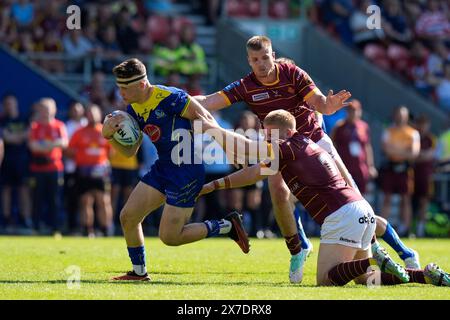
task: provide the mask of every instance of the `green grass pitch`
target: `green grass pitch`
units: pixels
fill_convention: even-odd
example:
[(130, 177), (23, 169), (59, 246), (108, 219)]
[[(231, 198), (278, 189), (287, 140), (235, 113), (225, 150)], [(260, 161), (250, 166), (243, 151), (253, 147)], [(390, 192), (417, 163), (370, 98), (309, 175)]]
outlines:
[[(148, 268), (153, 281), (145, 283), (120, 283), (108, 281), (112, 277), (131, 269), (124, 238), (100, 238), (94, 239), (65, 237), (61, 239), (45, 237), (0, 237), (0, 299), (165, 299), (169, 300), (220, 299), (268, 299), (272, 300), (319, 299), (389, 299), (450, 299), (450, 291), (448, 287), (434, 287), (429, 285), (411, 284), (370, 289), (365, 286), (351, 284), (338, 288), (315, 287), (315, 271), (319, 244), (318, 239), (312, 239), (315, 250), (308, 260), (305, 269), (303, 283), (299, 285), (291, 285), (288, 280), (289, 255), (282, 239), (264, 240), (251, 239), (251, 252), (247, 255), (243, 254), (234, 242), (226, 238), (210, 239), (179, 247), (166, 247), (158, 238), (146, 238)], [(421, 263), (436, 262), (445, 270), (450, 270), (450, 239), (435, 239), (431, 240), (409, 240), (405, 242), (421, 253)], [(77, 267), (80, 272), (79, 286), (69, 280), (76, 275)], [(389, 248), (391, 255), (398, 261), (398, 256)]]

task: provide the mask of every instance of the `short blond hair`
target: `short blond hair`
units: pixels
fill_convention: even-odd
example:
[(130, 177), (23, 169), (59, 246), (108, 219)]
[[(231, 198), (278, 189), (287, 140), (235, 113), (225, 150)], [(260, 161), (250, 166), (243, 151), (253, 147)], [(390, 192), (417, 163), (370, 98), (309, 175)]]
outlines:
[(272, 125), (276, 126), (280, 128), (289, 129), (295, 129), (296, 127), (296, 120), (294, 116), (289, 112), (285, 110), (279, 109), (280, 110), (276, 110), (272, 111), (265, 117), (264, 122), (265, 125)]
[(272, 46), (271, 40), (268, 37), (259, 35), (260, 36), (254, 36), (250, 38), (247, 42), (246, 46), (247, 50), (251, 50), (258, 51), (262, 49), (267, 46)]

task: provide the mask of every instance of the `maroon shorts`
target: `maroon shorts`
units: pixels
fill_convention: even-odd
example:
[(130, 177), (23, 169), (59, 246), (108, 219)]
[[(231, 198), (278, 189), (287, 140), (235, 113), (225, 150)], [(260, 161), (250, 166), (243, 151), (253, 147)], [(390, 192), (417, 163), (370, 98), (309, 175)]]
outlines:
[(397, 194), (402, 194), (400, 195), (407, 194), (412, 195), (414, 190), (414, 172), (412, 168), (408, 168), (405, 172), (395, 172), (390, 169), (382, 169), (380, 173), (380, 180), (381, 188), (384, 193)]
[(417, 170), (417, 168), (414, 172), (414, 194), (418, 196), (419, 197), (429, 197), (433, 194), (433, 189), (432, 172), (430, 172), (422, 170)]

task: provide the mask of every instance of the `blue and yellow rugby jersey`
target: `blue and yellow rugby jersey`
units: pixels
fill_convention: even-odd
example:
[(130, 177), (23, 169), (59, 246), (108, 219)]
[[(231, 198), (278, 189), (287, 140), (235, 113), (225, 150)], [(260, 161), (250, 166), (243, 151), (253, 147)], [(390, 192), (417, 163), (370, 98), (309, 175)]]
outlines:
[[(166, 203), (178, 207), (192, 208), (199, 193), (203, 186), (205, 173), (203, 164), (193, 164), (198, 162), (194, 162), (194, 146), (193, 135), (189, 133), (190, 143), (191, 164), (179, 163), (179, 158), (171, 160), (172, 149), (179, 144), (177, 137), (173, 134), (175, 130), (180, 129), (192, 130), (191, 120), (182, 117), (189, 106), (190, 99), (187, 93), (178, 88), (156, 85), (148, 100), (141, 104), (135, 103), (128, 106), (127, 110), (137, 121), (141, 130), (148, 135), (156, 147), (158, 154), (158, 159), (152, 166), (149, 172), (142, 177), (142, 182), (156, 189), (166, 196)], [(182, 156), (178, 149), (174, 154)], [(183, 143), (183, 147), (189, 145)]]
[[(171, 160), (171, 153), (173, 148), (179, 143), (178, 139), (172, 140), (172, 133), (177, 129), (181, 129), (192, 130), (191, 121), (182, 117), (186, 111), (190, 101), (188, 94), (182, 90), (174, 87), (167, 87), (160, 85), (154, 85), (152, 95), (143, 103), (134, 103), (128, 106), (127, 111), (138, 123), (142, 131), (147, 134), (155, 146), (158, 152), (159, 159), (165, 162)], [(191, 143), (193, 152), (193, 140)]]

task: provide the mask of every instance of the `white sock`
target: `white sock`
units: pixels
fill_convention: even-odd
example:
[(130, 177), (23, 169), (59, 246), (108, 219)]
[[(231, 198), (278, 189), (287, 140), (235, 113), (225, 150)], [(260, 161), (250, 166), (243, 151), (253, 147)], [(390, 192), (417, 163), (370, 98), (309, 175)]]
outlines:
[(142, 276), (146, 274), (147, 272), (146, 266), (144, 265), (133, 265), (133, 270), (137, 275)]
[(232, 223), (230, 221), (223, 219), (221, 220), (219, 220), (219, 225), (220, 229), (219, 234), (228, 234), (230, 231), (232, 227)]

